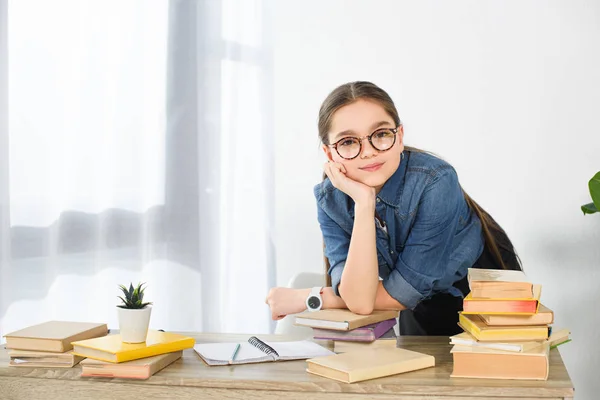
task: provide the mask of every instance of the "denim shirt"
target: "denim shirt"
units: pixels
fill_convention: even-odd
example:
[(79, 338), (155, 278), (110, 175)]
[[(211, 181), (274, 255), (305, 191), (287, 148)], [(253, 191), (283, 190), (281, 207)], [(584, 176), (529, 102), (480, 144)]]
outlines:
[[(374, 218), (379, 275), (388, 294), (410, 310), (420, 302), (438, 293), (447, 293), (462, 298), (462, 292), (452, 284), (464, 277), (483, 251), (484, 243), (480, 220), (470, 209), (465, 201), (455, 169), (446, 162), (426, 153), (406, 151), (396, 171), (386, 182), (376, 198), (376, 213), (384, 221), (382, 225)], [(314, 187), (314, 193), (317, 201), (318, 217), (325, 245), (325, 254), (330, 264), (329, 273), (335, 293), (339, 295), (338, 289), (348, 253), (354, 218), (354, 202), (349, 196), (334, 187), (328, 178)]]

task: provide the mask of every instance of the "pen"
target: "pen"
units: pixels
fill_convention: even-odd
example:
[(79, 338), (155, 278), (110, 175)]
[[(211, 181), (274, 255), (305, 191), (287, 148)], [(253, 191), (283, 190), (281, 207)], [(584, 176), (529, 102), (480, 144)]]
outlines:
[(234, 351), (229, 362), (230, 364), (233, 363), (238, 352), (240, 347), (240, 346), (239, 342), (236, 346)]

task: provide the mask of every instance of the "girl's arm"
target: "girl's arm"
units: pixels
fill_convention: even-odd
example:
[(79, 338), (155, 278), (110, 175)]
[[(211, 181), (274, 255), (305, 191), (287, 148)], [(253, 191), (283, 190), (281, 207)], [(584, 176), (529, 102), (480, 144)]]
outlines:
[[(271, 288), (265, 302), (270, 306), (273, 321), (281, 319), (287, 315), (299, 313), (306, 310), (305, 302), (311, 291), (311, 288), (305, 289), (294, 289), (282, 287)], [(377, 286), (375, 305), (374, 309), (379, 310), (404, 310), (405, 307), (389, 295), (381, 281)], [(322, 294), (323, 304), (323, 309), (348, 308), (346, 302), (340, 297), (336, 295), (332, 287), (325, 287)]]
[(364, 199), (364, 202), (355, 204), (355, 218), (347, 257), (338, 290), (341, 297), (345, 302), (348, 309), (359, 314), (369, 314), (374, 310), (379, 284), (378, 265), (376, 245), (376, 236), (374, 219), (375, 205), (375, 197)]

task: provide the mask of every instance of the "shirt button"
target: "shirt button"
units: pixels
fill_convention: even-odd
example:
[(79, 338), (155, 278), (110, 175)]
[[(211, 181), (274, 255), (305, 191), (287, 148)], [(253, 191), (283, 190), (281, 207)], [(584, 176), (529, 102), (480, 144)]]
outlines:
[(376, 202), (379, 203), (380, 201), (380, 199), (378, 198), (376, 198)]
[(391, 249), (390, 254), (392, 254), (393, 256), (394, 252), (393, 249), (392, 251)]

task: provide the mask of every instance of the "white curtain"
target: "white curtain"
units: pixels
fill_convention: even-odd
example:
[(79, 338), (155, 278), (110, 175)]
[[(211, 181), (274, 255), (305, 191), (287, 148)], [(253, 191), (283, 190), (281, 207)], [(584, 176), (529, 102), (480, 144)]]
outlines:
[(184, 331), (240, 332), (266, 332), (273, 328), (263, 299), (274, 282), (272, 149), (271, 58), (269, 3), (257, 0), (196, 1), (192, 0), (0, 0), (0, 15), (9, 22), (0, 21), (0, 169), (0, 263), (0, 335), (24, 326), (52, 319), (106, 322), (116, 329), (117, 284), (147, 282), (146, 299), (153, 302), (151, 328)]

